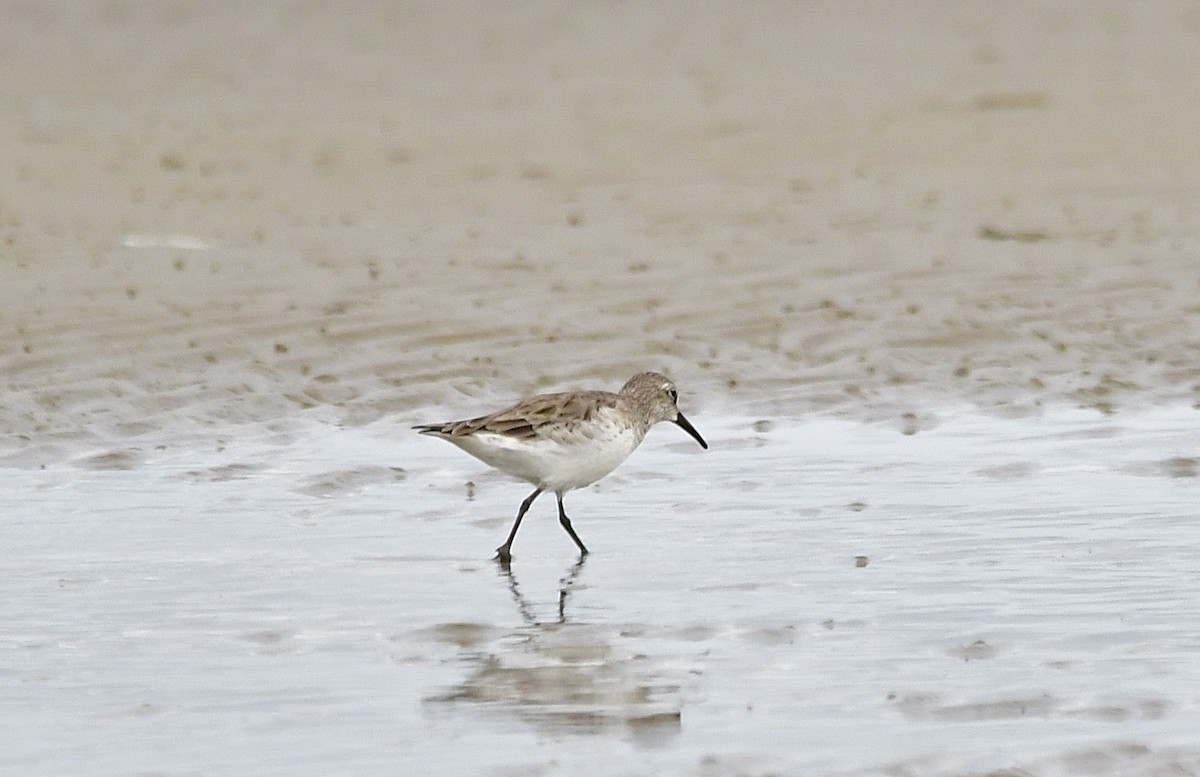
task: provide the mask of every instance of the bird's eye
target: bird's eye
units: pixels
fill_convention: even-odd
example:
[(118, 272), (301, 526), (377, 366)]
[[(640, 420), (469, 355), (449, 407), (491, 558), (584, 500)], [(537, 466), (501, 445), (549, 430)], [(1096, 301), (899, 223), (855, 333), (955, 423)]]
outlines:
[(677, 402), (678, 397), (678, 393), (675, 388), (671, 388), (667, 390), (667, 392), (673, 402)]

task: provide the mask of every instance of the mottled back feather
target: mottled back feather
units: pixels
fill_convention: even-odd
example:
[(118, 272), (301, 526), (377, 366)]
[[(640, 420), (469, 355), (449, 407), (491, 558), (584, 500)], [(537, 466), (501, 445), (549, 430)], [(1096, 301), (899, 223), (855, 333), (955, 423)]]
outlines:
[(453, 437), (467, 436), (482, 431), (498, 434), (515, 439), (532, 439), (543, 435), (543, 428), (562, 424), (565, 418), (569, 425), (591, 419), (596, 410), (601, 407), (616, 408), (619, 399), (618, 395), (600, 391), (569, 392), (541, 395), (521, 401), (507, 408), (485, 416), (454, 422), (421, 425), (414, 428), (422, 432)]

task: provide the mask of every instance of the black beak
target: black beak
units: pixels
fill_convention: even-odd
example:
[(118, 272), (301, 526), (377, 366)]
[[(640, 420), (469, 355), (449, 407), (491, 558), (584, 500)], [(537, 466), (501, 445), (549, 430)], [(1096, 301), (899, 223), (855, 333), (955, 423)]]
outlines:
[(691, 435), (704, 449), (708, 450), (708, 445), (697, 431), (682, 413), (677, 413), (677, 417), (674, 422)]

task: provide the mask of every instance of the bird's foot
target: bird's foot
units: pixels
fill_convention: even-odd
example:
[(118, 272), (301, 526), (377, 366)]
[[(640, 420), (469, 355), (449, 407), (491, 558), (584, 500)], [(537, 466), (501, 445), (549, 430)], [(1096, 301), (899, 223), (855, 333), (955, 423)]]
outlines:
[(496, 549), (496, 554), (493, 559), (501, 565), (506, 567), (510, 564), (512, 559), (509, 545), (503, 545)]

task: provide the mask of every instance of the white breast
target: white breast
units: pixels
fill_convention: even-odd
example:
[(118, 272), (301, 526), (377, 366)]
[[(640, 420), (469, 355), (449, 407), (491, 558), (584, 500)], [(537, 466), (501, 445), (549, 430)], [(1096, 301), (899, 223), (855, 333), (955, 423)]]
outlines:
[(597, 412), (588, 422), (571, 428), (564, 427), (547, 437), (520, 440), (485, 432), (478, 432), (466, 437), (446, 438), (485, 463), (548, 491), (565, 491), (582, 487), (595, 482), (611, 472), (637, 448), (642, 438), (633, 427), (618, 422), (607, 412)]

